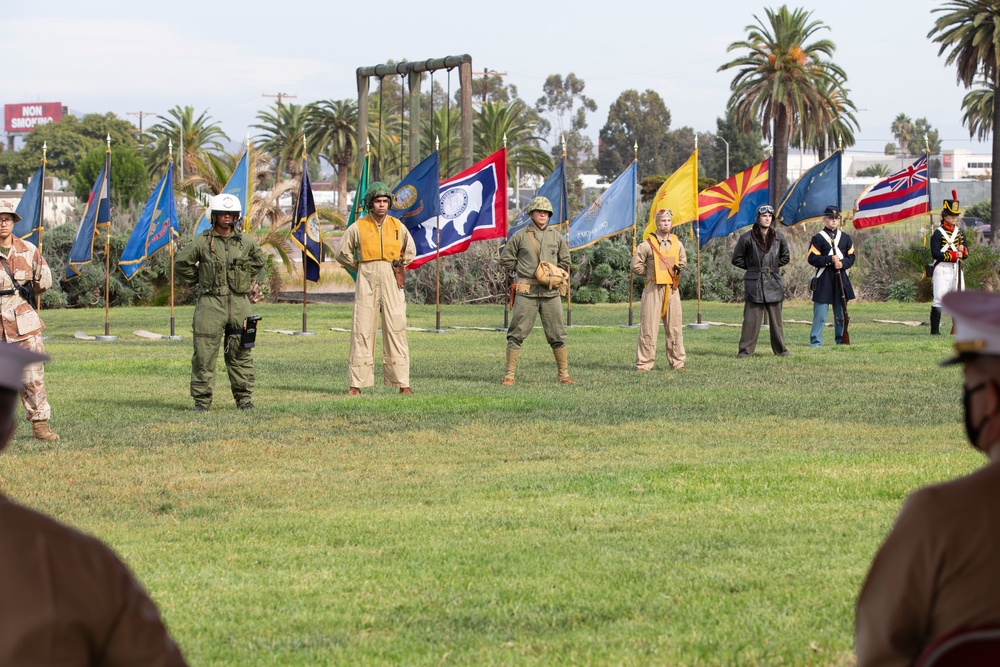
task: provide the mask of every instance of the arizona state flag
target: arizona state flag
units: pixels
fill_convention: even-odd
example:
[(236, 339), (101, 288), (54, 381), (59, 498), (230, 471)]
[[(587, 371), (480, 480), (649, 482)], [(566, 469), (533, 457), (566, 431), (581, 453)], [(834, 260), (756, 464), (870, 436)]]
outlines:
[(713, 238), (725, 237), (742, 227), (753, 224), (757, 207), (770, 202), (770, 157), (762, 162), (734, 175), (728, 179), (699, 193), (699, 237), (701, 246)]
[(323, 260), (323, 249), (320, 226), (308, 175), (306, 161), (303, 161), (302, 177), (295, 218), (291, 233), (291, 237), (295, 244), (303, 251), (303, 268), (306, 279), (315, 282), (319, 282), (320, 272), (320, 265)]

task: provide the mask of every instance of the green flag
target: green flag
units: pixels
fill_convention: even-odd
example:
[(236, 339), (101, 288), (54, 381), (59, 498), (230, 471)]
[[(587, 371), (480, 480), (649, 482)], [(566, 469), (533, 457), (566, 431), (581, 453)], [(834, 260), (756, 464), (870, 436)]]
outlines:
[[(358, 218), (363, 217), (365, 212), (364, 207), (364, 195), (368, 188), (369, 182), (369, 171), (370, 155), (366, 154), (363, 164), (362, 171), (358, 183), (352, 208), (349, 217), (347, 225), (348, 227), (354, 224)], [(357, 277), (356, 272), (346, 269), (355, 281)]]

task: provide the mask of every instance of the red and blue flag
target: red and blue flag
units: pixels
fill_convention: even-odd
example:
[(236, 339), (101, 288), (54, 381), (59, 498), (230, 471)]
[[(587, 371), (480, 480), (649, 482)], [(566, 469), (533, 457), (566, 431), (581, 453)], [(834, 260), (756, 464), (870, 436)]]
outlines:
[(929, 182), (927, 170), (928, 160), (926, 153), (915, 162), (904, 169), (889, 176), (863, 191), (855, 202), (854, 226), (857, 230), (896, 222), (930, 212)]
[(737, 230), (754, 222), (757, 207), (770, 202), (770, 157), (716, 185), (701, 191), (698, 196), (699, 216), (698, 224), (700, 244), (702, 246), (711, 239), (728, 236)]

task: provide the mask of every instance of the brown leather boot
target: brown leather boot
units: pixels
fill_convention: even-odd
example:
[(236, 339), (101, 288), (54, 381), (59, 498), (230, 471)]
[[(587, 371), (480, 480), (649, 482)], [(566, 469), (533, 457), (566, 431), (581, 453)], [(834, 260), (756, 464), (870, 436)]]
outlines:
[(33, 433), (33, 438), (45, 441), (54, 441), (59, 439), (59, 436), (50, 429), (47, 420), (32, 421)]
[(504, 377), (502, 381), (502, 385), (509, 386), (514, 385), (515, 381), (514, 378), (519, 356), (521, 350), (517, 349), (507, 348), (506, 353), (506, 368)]
[(552, 349), (557, 363), (558, 383), (571, 384), (576, 382), (568, 375), (568, 349), (564, 347)]

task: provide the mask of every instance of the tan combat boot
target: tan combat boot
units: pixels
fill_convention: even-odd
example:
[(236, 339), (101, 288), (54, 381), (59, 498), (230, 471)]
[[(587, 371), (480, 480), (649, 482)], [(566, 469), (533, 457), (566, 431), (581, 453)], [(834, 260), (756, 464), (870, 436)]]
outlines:
[(515, 384), (514, 378), (520, 352), (520, 349), (507, 348), (506, 353), (506, 366), (505, 375), (502, 381), (502, 385), (510, 386)]
[(33, 431), (33, 438), (46, 441), (54, 441), (59, 439), (59, 436), (50, 429), (47, 420), (32, 421)]
[(558, 383), (571, 384), (576, 382), (568, 375), (568, 349), (564, 347), (552, 349), (557, 363), (558, 379)]

